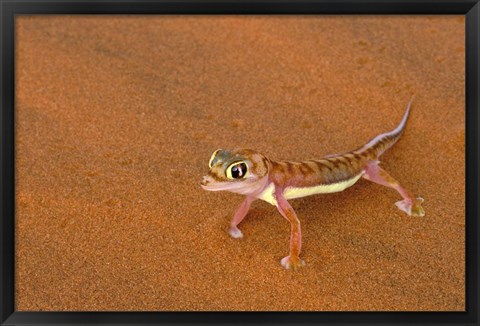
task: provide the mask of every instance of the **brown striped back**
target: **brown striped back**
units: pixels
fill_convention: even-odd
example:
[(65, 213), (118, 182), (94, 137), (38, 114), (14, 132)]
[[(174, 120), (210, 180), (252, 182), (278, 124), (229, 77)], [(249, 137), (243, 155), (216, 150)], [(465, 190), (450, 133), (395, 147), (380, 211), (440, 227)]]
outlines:
[(347, 153), (338, 156), (317, 160), (311, 160), (299, 162), (283, 161), (271, 161), (271, 168), (270, 175), (273, 181), (278, 185), (284, 186), (309, 187), (324, 184), (331, 184), (350, 179), (360, 173), (364, 168), (368, 160), (365, 154)]

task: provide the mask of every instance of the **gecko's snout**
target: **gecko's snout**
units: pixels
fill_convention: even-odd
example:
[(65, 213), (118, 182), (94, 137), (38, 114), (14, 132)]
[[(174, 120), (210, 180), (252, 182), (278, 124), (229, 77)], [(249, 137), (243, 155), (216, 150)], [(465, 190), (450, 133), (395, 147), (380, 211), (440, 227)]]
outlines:
[(200, 186), (205, 190), (212, 191), (223, 190), (221, 189), (217, 189), (215, 180), (211, 177), (211, 176), (207, 175), (206, 176), (205, 175), (200, 183)]
[(201, 182), (200, 183), (201, 186), (207, 186), (210, 182), (209, 178), (207, 177), (209, 176), (204, 176)]

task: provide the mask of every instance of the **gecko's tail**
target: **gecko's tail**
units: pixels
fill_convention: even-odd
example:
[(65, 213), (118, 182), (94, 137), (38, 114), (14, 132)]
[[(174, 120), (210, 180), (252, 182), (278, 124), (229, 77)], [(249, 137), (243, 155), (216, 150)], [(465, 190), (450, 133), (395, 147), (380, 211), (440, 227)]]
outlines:
[(372, 160), (373, 159), (377, 158), (396, 143), (400, 138), (404, 131), (406, 123), (408, 119), (410, 110), (414, 97), (412, 96), (407, 106), (406, 111), (399, 125), (393, 130), (389, 132), (381, 134), (377, 136), (371, 140), (361, 148), (355, 151), (357, 153), (368, 153)]

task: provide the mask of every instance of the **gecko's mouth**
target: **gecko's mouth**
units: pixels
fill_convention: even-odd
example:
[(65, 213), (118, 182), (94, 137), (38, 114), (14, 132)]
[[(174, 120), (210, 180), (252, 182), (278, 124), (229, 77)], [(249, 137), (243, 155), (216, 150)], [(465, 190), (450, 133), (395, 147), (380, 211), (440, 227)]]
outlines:
[(245, 186), (246, 185), (239, 182), (222, 182), (216, 181), (211, 178), (207, 176), (205, 176), (200, 184), (200, 185), (204, 190), (211, 191), (230, 191), (234, 192), (238, 189), (244, 188)]
[(201, 184), (201, 186), (204, 190), (211, 191), (219, 191), (223, 189), (215, 189), (214, 187), (210, 186), (208, 186)]
[(264, 178), (259, 180), (253, 177), (252, 180), (248, 180), (236, 181), (227, 182), (217, 181), (212, 178), (208, 176), (205, 176), (200, 184), (203, 189), (209, 191), (227, 191), (244, 195), (254, 194), (261, 190), (265, 187), (268, 178)]
[(216, 191), (229, 190), (233, 190), (231, 189), (236, 187), (232, 187), (232, 184), (217, 184), (219, 183), (213, 184), (208, 184), (207, 182), (203, 181), (200, 184), (200, 185), (204, 190), (211, 191)]
[(259, 189), (263, 189), (262, 185), (256, 182), (215, 182), (211, 183), (203, 182), (199, 185), (205, 190), (210, 191), (227, 191), (243, 195), (252, 195), (258, 193)]
[(200, 185), (204, 190), (213, 191), (219, 191), (224, 189), (218, 189), (218, 184), (213, 181), (212, 179), (207, 176), (204, 176), (202, 181), (201, 181)]

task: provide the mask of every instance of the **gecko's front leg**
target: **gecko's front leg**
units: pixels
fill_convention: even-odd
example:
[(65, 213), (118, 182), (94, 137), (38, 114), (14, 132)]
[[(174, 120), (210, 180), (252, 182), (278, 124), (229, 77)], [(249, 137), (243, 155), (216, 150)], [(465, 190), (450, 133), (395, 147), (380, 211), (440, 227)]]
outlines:
[(241, 238), (243, 237), (243, 233), (237, 227), (240, 222), (244, 219), (248, 212), (251, 205), (251, 203), (256, 199), (253, 197), (247, 196), (244, 201), (240, 205), (235, 213), (230, 225), (229, 233), (231, 237), (236, 238)]
[(289, 221), (291, 225), (290, 246), (290, 251), (289, 255), (285, 257), (281, 260), (281, 264), (287, 269), (291, 269), (295, 270), (305, 265), (304, 261), (299, 258), (300, 253), (301, 249), (301, 226), (296, 214), (291, 206), (281, 193), (277, 191), (276, 196), (277, 204), (277, 208), (280, 213), (284, 217)]

